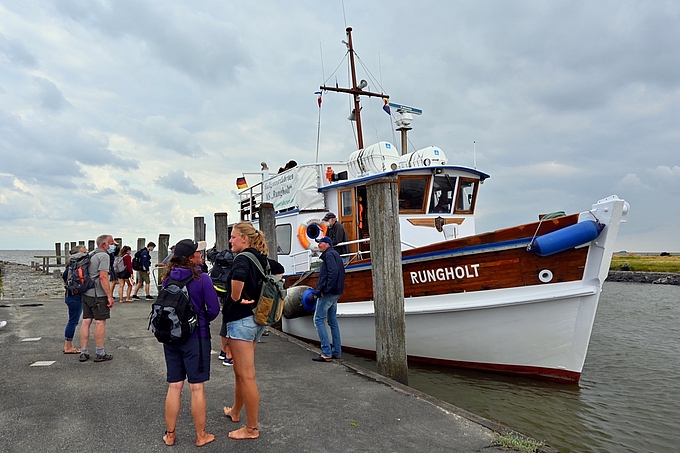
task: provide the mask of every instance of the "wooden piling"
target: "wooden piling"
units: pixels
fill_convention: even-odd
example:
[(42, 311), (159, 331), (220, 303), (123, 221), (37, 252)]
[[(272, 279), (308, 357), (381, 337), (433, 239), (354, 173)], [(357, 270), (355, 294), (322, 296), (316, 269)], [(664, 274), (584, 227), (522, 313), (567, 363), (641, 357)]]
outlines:
[(138, 238), (137, 241), (137, 248), (136, 250), (138, 251), (142, 249), (146, 246), (146, 239), (144, 238)]
[(375, 323), (377, 368), (377, 372), (408, 386), (408, 369), (406, 347), (406, 330), (400, 237), (398, 195), (398, 178), (394, 176), (381, 178), (367, 185), (368, 206), (373, 207), (372, 215), (368, 216), (370, 235), (370, 242)]
[(169, 250), (170, 234), (159, 234), (158, 241), (158, 262), (161, 263), (167, 257), (169, 253), (168, 248)]
[(205, 226), (204, 217), (194, 217), (194, 240), (198, 242), (199, 241), (205, 241)]
[(259, 223), (260, 229), (264, 235), (267, 246), (269, 250), (269, 258), (276, 260), (277, 258), (276, 222), (274, 207), (272, 203), (261, 203), (259, 210)]
[(216, 241), (215, 246), (218, 251), (229, 249), (228, 213), (214, 213), (215, 225), (215, 235)]
[[(61, 265), (61, 243), (55, 243), (55, 247), (56, 263), (57, 265)], [(66, 251), (65, 254), (69, 252), (67, 251)]]
[[(88, 251), (93, 251), (98, 246), (95, 244), (95, 240), (89, 240), (88, 243)], [(79, 241), (79, 245), (85, 245), (85, 242), (83, 241)]]

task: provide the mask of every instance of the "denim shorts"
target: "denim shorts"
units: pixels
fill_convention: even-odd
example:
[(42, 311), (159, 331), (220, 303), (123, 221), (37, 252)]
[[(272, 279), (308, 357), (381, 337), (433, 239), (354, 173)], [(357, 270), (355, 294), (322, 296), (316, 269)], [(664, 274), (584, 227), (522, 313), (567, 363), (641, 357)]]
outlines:
[(206, 338), (200, 338), (203, 343), (202, 349), (204, 372), (199, 371), (200, 355), (199, 338), (188, 338), (186, 342), (176, 345), (164, 344), (164, 352), (167, 369), (167, 383), (182, 382), (186, 378), (190, 384), (205, 382), (209, 380), (210, 376), (210, 339)]
[(245, 318), (230, 322), (227, 323), (227, 338), (239, 340), (259, 342), (262, 335), (266, 327), (255, 323), (253, 314)]

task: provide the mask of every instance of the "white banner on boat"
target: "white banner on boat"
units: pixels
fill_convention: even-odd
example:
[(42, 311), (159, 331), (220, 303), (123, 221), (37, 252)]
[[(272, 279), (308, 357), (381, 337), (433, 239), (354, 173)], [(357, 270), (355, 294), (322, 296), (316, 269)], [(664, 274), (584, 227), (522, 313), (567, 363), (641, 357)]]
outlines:
[(276, 212), (296, 208), (301, 210), (320, 209), (325, 209), (323, 194), (318, 192), (318, 169), (314, 166), (299, 166), (286, 171), (268, 180), (263, 182), (263, 202), (268, 203), (272, 203)]

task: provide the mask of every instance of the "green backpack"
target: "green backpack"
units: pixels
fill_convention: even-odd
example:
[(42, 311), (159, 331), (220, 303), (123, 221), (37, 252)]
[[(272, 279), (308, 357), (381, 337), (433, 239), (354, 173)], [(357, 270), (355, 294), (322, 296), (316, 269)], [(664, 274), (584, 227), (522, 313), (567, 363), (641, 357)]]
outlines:
[(260, 295), (253, 310), (255, 322), (260, 325), (269, 326), (279, 321), (282, 315), (284, 302), (287, 292), (284, 288), (284, 281), (281, 277), (271, 274), (271, 270), (268, 263), (265, 271), (257, 258), (251, 252), (242, 252), (242, 254), (250, 259), (256, 266), (264, 278), (261, 289)]

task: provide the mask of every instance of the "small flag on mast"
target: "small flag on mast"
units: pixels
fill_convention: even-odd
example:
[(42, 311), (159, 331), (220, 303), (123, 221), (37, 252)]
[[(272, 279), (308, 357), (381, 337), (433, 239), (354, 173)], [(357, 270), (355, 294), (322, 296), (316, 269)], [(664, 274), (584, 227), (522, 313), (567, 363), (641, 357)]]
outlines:
[(316, 94), (318, 97), (317, 101), (320, 109), (322, 102), (322, 92), (320, 91), (318, 91), (313, 94)]
[(248, 187), (245, 177), (239, 177), (238, 179), (237, 177), (236, 184), (238, 189), (244, 189)]
[(384, 104), (383, 109), (387, 114), (391, 115), (391, 110), (389, 104), (389, 99), (385, 98), (383, 98)]

